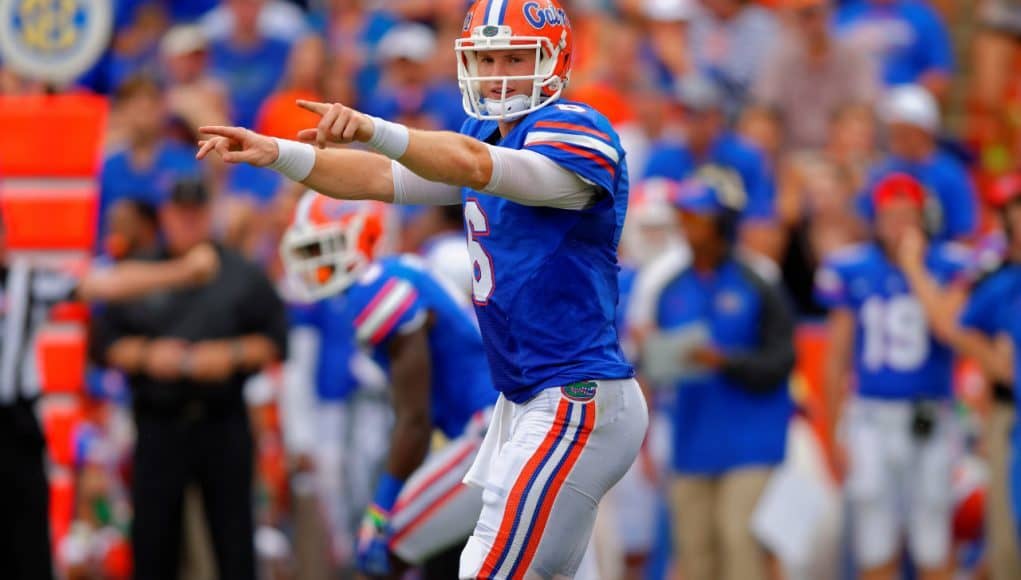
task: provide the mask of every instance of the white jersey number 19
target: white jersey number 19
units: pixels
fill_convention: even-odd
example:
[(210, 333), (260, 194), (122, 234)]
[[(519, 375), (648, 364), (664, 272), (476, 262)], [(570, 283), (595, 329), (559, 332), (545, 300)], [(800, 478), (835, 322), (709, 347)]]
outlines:
[(910, 296), (904, 295), (884, 300), (878, 297), (869, 298), (864, 304), (861, 312), (864, 337), (863, 354), (863, 361), (866, 367), (873, 371), (885, 366), (895, 371), (913, 371), (920, 367), (928, 357), (930, 348), (929, 333), (923, 309), (916, 299)]

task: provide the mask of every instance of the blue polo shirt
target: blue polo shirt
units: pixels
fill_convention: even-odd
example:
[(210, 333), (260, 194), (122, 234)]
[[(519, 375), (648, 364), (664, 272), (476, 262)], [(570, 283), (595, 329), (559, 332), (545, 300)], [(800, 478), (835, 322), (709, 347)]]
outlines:
[(763, 154), (757, 149), (734, 134), (724, 133), (713, 143), (707, 156), (701, 160), (683, 143), (675, 141), (662, 141), (655, 144), (650, 152), (643, 179), (659, 177), (680, 181), (694, 174), (702, 166), (710, 164), (733, 170), (739, 176), (748, 197), (748, 203), (742, 215), (746, 219), (762, 219), (769, 220), (775, 218), (775, 184), (773, 175)]
[[(773, 466), (783, 461), (788, 422), (793, 412), (793, 403), (785, 385), (764, 393), (749, 392), (720, 372), (711, 372), (678, 382), (673, 416), (674, 432), (674, 450), (673, 467), (678, 473), (713, 476), (744, 466)], [(702, 274), (689, 267), (663, 289), (656, 309), (657, 325), (665, 332), (693, 323), (704, 323), (708, 328), (713, 346), (725, 354), (755, 349), (761, 345), (760, 327), (763, 316), (764, 297), (744, 266), (731, 258), (710, 274)]]

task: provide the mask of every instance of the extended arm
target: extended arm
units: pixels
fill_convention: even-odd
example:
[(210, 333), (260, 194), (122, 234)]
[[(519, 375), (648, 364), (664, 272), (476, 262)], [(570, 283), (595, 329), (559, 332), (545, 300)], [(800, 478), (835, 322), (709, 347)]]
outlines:
[(76, 297), (85, 301), (123, 302), (134, 299), (151, 292), (202, 284), (209, 281), (215, 274), (218, 268), (218, 259), (215, 249), (208, 245), (200, 245), (181, 258), (159, 262), (140, 261), (132, 260), (121, 262), (110, 267), (91, 270), (80, 281), (76, 289)]
[[(214, 137), (200, 142), (199, 159), (214, 151), (229, 163), (243, 162), (272, 168), (320, 193), (340, 199), (367, 199), (403, 203), (453, 204), (462, 187), (469, 187), (526, 204), (579, 209), (587, 206), (596, 193), (595, 187), (538, 153), (491, 146), (475, 138), (451, 132), (415, 130), (370, 117), (339, 104), (310, 103), (301, 101), (302, 106), (323, 116), (318, 128), (305, 130), (299, 136), (304, 140), (317, 142), (319, 148), (291, 141), (272, 139), (238, 127), (204, 127), (200, 131)], [(326, 143), (350, 143), (364, 142), (386, 155), (354, 150), (325, 148)], [(399, 175), (405, 169), (419, 179)]]

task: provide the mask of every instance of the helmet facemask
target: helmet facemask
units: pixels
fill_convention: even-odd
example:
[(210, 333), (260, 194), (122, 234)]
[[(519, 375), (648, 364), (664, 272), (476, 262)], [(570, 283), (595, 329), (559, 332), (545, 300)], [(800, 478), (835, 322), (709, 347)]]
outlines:
[(356, 215), (343, 224), (337, 222), (315, 227), (292, 227), (287, 231), (281, 244), (281, 254), (288, 276), (303, 299), (310, 301), (320, 300), (344, 291), (353, 284), (369, 260), (358, 247), (358, 240), (364, 221), (364, 216)]
[[(567, 31), (555, 47), (549, 38), (541, 36), (516, 36), (509, 26), (484, 25), (475, 27), (469, 38), (461, 38), (455, 41), (455, 48), (458, 64), (458, 81), (462, 94), (462, 104), (467, 114), (477, 119), (484, 120), (512, 121), (539, 109), (557, 100), (567, 83), (568, 78), (562, 78), (555, 73), (562, 49), (566, 46)], [(532, 75), (504, 76), (479, 76), (479, 53), (494, 51), (526, 50), (535, 50), (535, 63)], [(502, 82), (501, 94), (506, 95), (508, 83), (518, 81), (531, 81), (532, 87), (530, 94), (520, 94), (500, 100), (491, 99), (482, 94), (482, 82)]]

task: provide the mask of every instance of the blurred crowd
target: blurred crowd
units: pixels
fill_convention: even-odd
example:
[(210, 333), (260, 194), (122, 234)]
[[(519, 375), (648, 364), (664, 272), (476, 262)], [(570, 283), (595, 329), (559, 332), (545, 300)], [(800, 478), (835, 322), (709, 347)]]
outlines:
[[(568, 98), (589, 103), (608, 117), (622, 137), (631, 177), (631, 202), (621, 246), (621, 332), (642, 373), (657, 375), (649, 336), (671, 319), (669, 298), (686, 299), (670, 280), (707, 249), (683, 214), (700, 208), (682, 182), (696, 175), (717, 191), (740, 190), (731, 242), (787, 294), (800, 335), (846, 304), (833, 297), (818, 273), (856, 245), (877, 238), (878, 189), (922, 187), (929, 242), (957, 242), (964, 255), (958, 277), (973, 285), (1010, 254), (1000, 221), (1000, 202), (1021, 192), (1021, 7), (1008, 0), (564, 0), (576, 37)], [(413, 127), (457, 131), (465, 119), (452, 44), (462, 33), (466, 0), (117, 0), (113, 40), (99, 64), (62, 92), (87, 91), (109, 96), (111, 106), (101, 175), (97, 254), (111, 261), (181, 255), (207, 242), (244, 257), (277, 289), (277, 298), (260, 296), (261, 305), (282, 301), (291, 316), (286, 365), (270, 365), (272, 348), (253, 338), (241, 367), (267, 370), (250, 378), (244, 390), (254, 436), (256, 551), (265, 577), (323, 577), (351, 566), (353, 534), (382, 459), (390, 420), (385, 374), (366, 358), (336, 346), (329, 323), (309, 324), (288, 286), (278, 247), (304, 188), (269, 170), (194, 160), (200, 125), (238, 125), (285, 139), (318, 122), (316, 116), (293, 105), (296, 99), (341, 103)], [(595, 536), (605, 578), (667, 578), (671, 560), (754, 559), (763, 545), (773, 554), (769, 573), (794, 578), (831, 578), (900, 556), (902, 534), (905, 566), (927, 577), (1019, 578), (1021, 560), (1006, 496), (1006, 442), (1013, 416), (1010, 390), (987, 388), (982, 372), (955, 374), (952, 416), (960, 436), (939, 451), (955, 460), (941, 496), (954, 504), (938, 526), (956, 525), (944, 558), (939, 557), (941, 541), (912, 530), (874, 534), (891, 544), (856, 559), (841, 552), (842, 533), (835, 482), (846, 470), (846, 457), (832, 450), (838, 404), (813, 404), (805, 384), (790, 381), (800, 436), (786, 413), (777, 425), (719, 411), (719, 432), (697, 432), (710, 455), (728, 431), (760, 428), (784, 433), (773, 452), (749, 452), (760, 473), (721, 484), (746, 463), (708, 467), (679, 458), (675, 442), (682, 439), (675, 389), (650, 389), (654, 423), (640, 462), (608, 500)], [(126, 566), (109, 555), (122, 544), (131, 523), (132, 435), (132, 393), (118, 373), (96, 367), (89, 372), (89, 415), (75, 436), (76, 511), (66, 536), (54, 538), (55, 562), (69, 577), (117, 577)], [(421, 254), (458, 287), (470, 294), (460, 209), (396, 207), (388, 217), (388, 250)], [(230, 526), (203, 521), (201, 494), (189, 488), (184, 500), (182, 575), (193, 579), (214, 573), (213, 552), (243, 538), (204, 537), (230, 533)], [(754, 510), (769, 481), (798, 445), (816, 480), (808, 484), (814, 529), (796, 525), (798, 500), (772, 494), (780, 514)], [(0, 94), (38, 94), (55, 91), (0, 64)], [(969, 526), (953, 517), (978, 488), (994, 515)], [(756, 570), (710, 571), (713, 563), (684, 566), (684, 578), (762, 578)], [(234, 334), (261, 332), (281, 347), (285, 340), (267, 317), (253, 311)], [(692, 537), (716, 525), (719, 540), (673, 549), (670, 537)], [(684, 530), (685, 506), (715, 506), (694, 532)], [(720, 484), (719, 488), (671, 485), (689, 471)], [(798, 369), (825, 365), (821, 351), (809, 362), (799, 348)], [(773, 525), (795, 530), (783, 541)], [(221, 255), (219, 268), (230, 268), (234, 258)]]

